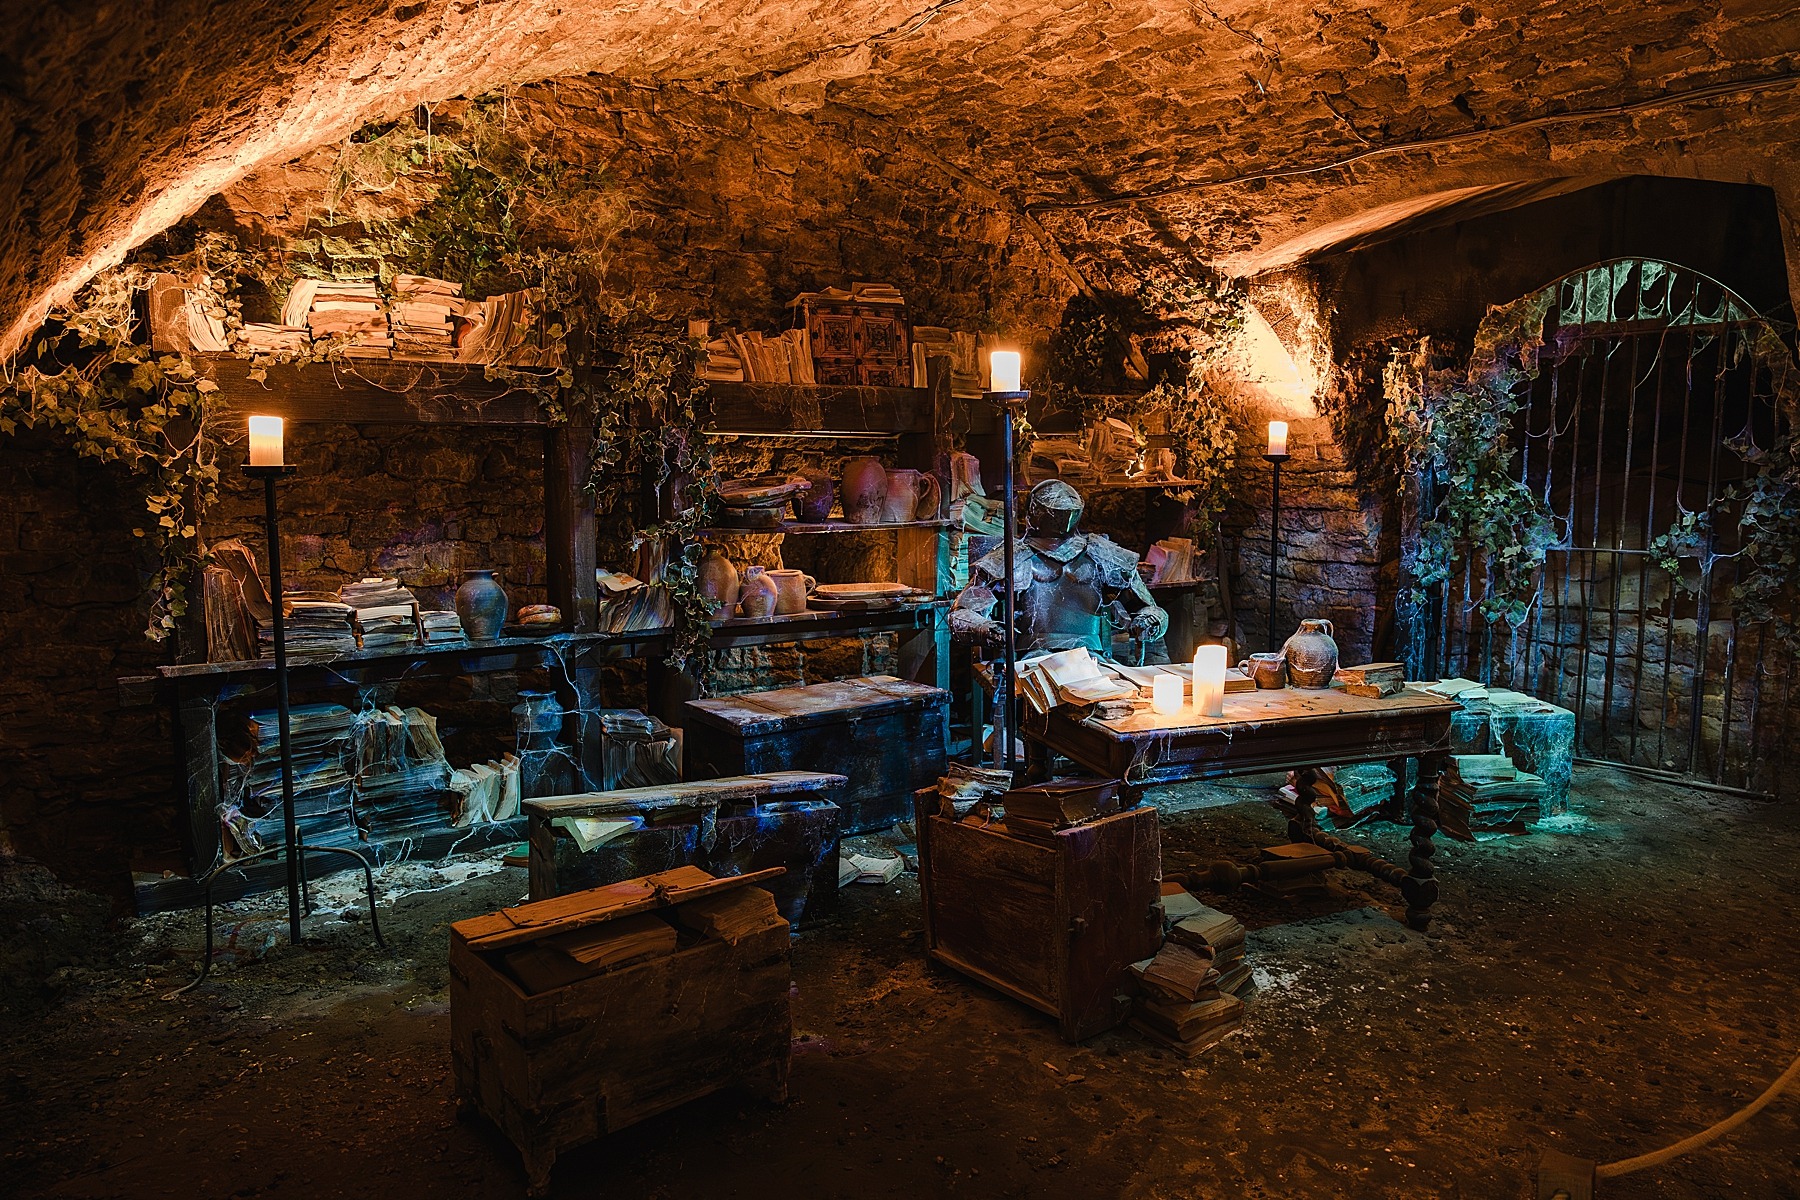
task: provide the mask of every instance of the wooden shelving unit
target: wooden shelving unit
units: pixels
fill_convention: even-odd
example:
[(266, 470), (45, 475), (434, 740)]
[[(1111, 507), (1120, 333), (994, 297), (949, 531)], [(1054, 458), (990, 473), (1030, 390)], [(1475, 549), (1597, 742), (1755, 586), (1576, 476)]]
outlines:
[[(538, 429), (543, 443), (548, 598), (565, 612), (566, 631), (546, 636), (352, 652), (290, 661), (290, 682), (295, 691), (556, 667), (567, 704), (591, 706), (597, 694), (600, 662), (641, 656), (651, 662), (653, 706), (667, 720), (688, 692), (661, 664), (673, 637), (668, 629), (604, 634), (597, 629), (595, 508), (583, 488), (591, 429), (581, 422), (549, 423), (535, 390), (487, 378), (484, 369), (459, 364), (384, 360), (268, 365), (256, 380), (250, 360), (213, 354), (196, 359), (230, 414), (264, 413), (299, 422)], [(948, 365), (934, 359), (932, 386), (925, 388), (816, 387), (770, 384), (712, 384), (716, 432), (898, 439), (901, 465), (941, 473)], [(790, 536), (885, 531), (899, 539), (900, 581), (929, 592), (934, 600), (866, 613), (811, 612), (767, 620), (716, 621), (711, 644), (724, 648), (883, 632), (911, 634), (904, 656), (920, 681), (948, 686), (949, 520), (870, 524), (792, 522), (772, 530), (708, 530), (711, 535), (772, 533)], [(273, 704), (274, 661), (174, 664), (150, 676), (119, 680), (123, 703), (170, 703), (176, 710), (186, 769), (190, 861), (196, 877), (214, 864), (219, 850), (218, 709), (225, 702), (254, 695)], [(149, 911), (195, 902), (193, 878), (139, 881), (139, 908)], [(515, 839), (510, 830), (449, 830), (435, 853), (488, 838)], [(817, 414), (816, 428), (794, 429), (797, 414)], [(239, 886), (253, 891), (276, 882), (258, 875)]]

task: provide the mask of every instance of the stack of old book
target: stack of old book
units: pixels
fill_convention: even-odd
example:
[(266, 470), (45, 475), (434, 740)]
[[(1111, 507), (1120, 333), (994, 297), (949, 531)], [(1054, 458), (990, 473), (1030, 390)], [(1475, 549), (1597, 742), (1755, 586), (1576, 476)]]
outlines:
[(1035, 712), (1046, 713), (1062, 704), (1089, 705), (1106, 701), (1135, 699), (1138, 693), (1138, 684), (1102, 667), (1085, 648), (1079, 648), (1053, 653), (1031, 661), (1020, 668), (1017, 677), (1023, 694)]
[(702, 380), (710, 382), (743, 382), (746, 378), (746, 370), (744, 362), (730, 338), (722, 336), (705, 340), (706, 359), (700, 366), (699, 374)]
[(1463, 841), (1473, 840), (1474, 832), (1524, 832), (1526, 826), (1538, 819), (1546, 785), (1541, 777), (1517, 768), (1507, 755), (1453, 755), (1438, 782), (1439, 822), (1444, 832)]
[[(809, 384), (816, 382), (810, 339), (806, 328), (794, 328), (777, 335), (766, 335), (753, 331), (740, 334), (727, 328), (720, 338), (729, 348), (741, 371), (741, 378), (746, 381)], [(718, 358), (721, 374), (729, 377), (729, 364), (722, 352)], [(709, 347), (707, 366), (702, 375), (707, 378), (715, 357)]]
[(617, 633), (666, 628), (674, 623), (673, 597), (668, 587), (660, 584), (647, 584), (634, 575), (597, 568), (596, 577), (598, 587), (597, 616), (598, 629), (602, 632)]
[[(1131, 965), (1128, 976), (1135, 994), (1131, 1024), (1154, 1041), (1187, 1056), (1196, 1055), (1240, 1027), (1245, 1006), (1240, 994), (1251, 990), (1250, 971), (1244, 960), (1245, 929), (1236, 919), (1200, 904), (1181, 892), (1195, 912), (1174, 923), (1161, 950), (1154, 957)], [(1165, 895), (1165, 910), (1172, 897)]]
[(387, 358), (391, 356), (393, 342), (387, 310), (375, 282), (359, 282), (303, 279), (296, 282), (284, 306), (282, 324), (287, 327), (306, 327), (314, 341), (341, 348), (345, 358)]
[(892, 284), (879, 282), (854, 282), (851, 287), (851, 299), (858, 304), (905, 305), (904, 294)]
[(353, 608), (359, 641), (363, 649), (416, 645), (419, 637), (417, 600), (412, 593), (393, 578), (373, 577), (342, 585), (337, 599)]
[[(354, 819), (354, 780), (349, 757), (353, 714), (341, 705), (307, 704), (290, 708), (290, 742), (293, 773), (294, 809), (300, 840), (307, 845), (354, 847), (361, 837)], [(283, 836), (282, 775), (277, 711), (252, 712), (247, 725), (252, 747), (245, 758), (226, 757), (221, 764), (221, 779), (226, 795), (225, 823), (238, 854), (247, 854), (281, 844)]]
[(1348, 694), (1368, 698), (1379, 698), (1396, 694), (1403, 690), (1405, 682), (1405, 667), (1399, 663), (1373, 663), (1339, 668), (1334, 679)]
[(542, 301), (542, 289), (525, 289), (521, 291), (489, 297), (480, 302), (466, 301), (460, 305), (461, 322), (456, 341), (456, 360), (469, 363), (554, 367), (562, 365), (562, 339), (545, 339), (539, 318)]
[[(299, 656), (324, 656), (356, 650), (355, 609), (327, 592), (296, 592), (285, 597), (283, 606), (286, 648), (288, 653)], [(271, 614), (259, 613), (257, 618), (259, 645), (263, 657), (273, 656), (274, 628)]]
[(451, 770), (437, 732), (436, 718), (422, 709), (391, 707), (357, 713), (352, 730), (352, 761), (356, 764), (355, 808), (358, 821), (374, 839), (414, 835), (447, 827), (446, 811)]
[(239, 353), (284, 355), (306, 353), (310, 347), (310, 334), (305, 326), (293, 327), (283, 324), (247, 322), (235, 332), (235, 348)]
[(450, 778), (452, 824), (459, 827), (508, 820), (518, 816), (522, 796), (521, 759), (508, 752), (499, 759), (454, 770)]
[(420, 610), (419, 623), (424, 645), (431, 646), (460, 642), (465, 638), (459, 615), (453, 610)]
[(1062, 778), (1008, 791), (1002, 798), (1005, 829), (1010, 835), (1045, 844), (1053, 844), (1057, 832), (1119, 811), (1120, 781), (1092, 778)]
[(1263, 848), (1260, 855), (1264, 868), (1274, 868), (1258, 882), (1257, 889), (1274, 898), (1288, 900), (1316, 899), (1328, 895), (1330, 890), (1325, 873), (1335, 865), (1335, 860), (1330, 852), (1314, 844), (1298, 842)]
[(454, 341), (454, 319), (461, 311), (461, 285), (449, 281), (414, 275), (398, 275), (392, 283), (393, 298), (390, 308), (395, 357), (439, 361), (454, 361), (456, 357)]
[(652, 786), (677, 782), (680, 778), (680, 739), (677, 733), (657, 718), (635, 709), (604, 709), (599, 711), (602, 787), (608, 790)]

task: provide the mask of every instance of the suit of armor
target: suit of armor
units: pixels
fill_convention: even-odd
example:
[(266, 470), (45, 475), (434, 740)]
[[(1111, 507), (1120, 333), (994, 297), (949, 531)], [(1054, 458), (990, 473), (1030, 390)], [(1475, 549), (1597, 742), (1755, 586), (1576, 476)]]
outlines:
[[(1144, 642), (1160, 638), (1166, 630), (1168, 617), (1154, 602), (1137, 569), (1138, 556), (1103, 536), (1075, 532), (1084, 506), (1078, 491), (1066, 483), (1053, 479), (1036, 485), (1028, 499), (1026, 532), (1014, 548), (1016, 640), (1021, 655), (1084, 647), (1097, 656), (1109, 655), (1109, 623), (1127, 628)], [(992, 551), (973, 565), (970, 584), (958, 596), (949, 618), (953, 633), (999, 642), (1003, 639), (1003, 625), (996, 617), (1004, 587), (1004, 547)]]

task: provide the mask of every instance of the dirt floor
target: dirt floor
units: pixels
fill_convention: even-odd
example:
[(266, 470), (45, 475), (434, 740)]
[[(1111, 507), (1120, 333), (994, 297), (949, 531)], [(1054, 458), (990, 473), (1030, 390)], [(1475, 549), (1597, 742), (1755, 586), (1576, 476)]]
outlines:
[[(1794, 893), (1800, 839), (1793, 808), (1580, 771), (1576, 818), (1530, 835), (1444, 848), (1445, 893), (1429, 935), (1408, 933), (1392, 892), (1362, 877), (1334, 874), (1334, 895), (1305, 909), (1243, 893), (1212, 900), (1246, 920), (1259, 987), (1243, 1030), (1196, 1060), (1181, 1060), (1123, 1030), (1068, 1047), (1041, 1016), (923, 961), (916, 883), (847, 888), (838, 918), (795, 939), (795, 1058), (785, 1107), (719, 1094), (568, 1155), (556, 1167), (556, 1195), (620, 1197), (1045, 1197), (1525, 1197), (1539, 1146), (1610, 1160), (1653, 1149), (1713, 1122), (1758, 1093), (1800, 1048), (1800, 904)], [(93, 942), (92, 907), (15, 864), (0, 902), (13, 1008), (0, 1037), (0, 1192), (33, 1197), (507, 1197), (523, 1192), (517, 1156), (492, 1128), (455, 1120), (450, 1092), (444, 925), (521, 898), (524, 871), (469, 862), (395, 872), (388, 885), (427, 888), (383, 906), (390, 950), (374, 949), (361, 911), (312, 918), (313, 945), (290, 949), (269, 907), (235, 906), (227, 916), (229, 955), (205, 986), (172, 1000), (199, 950), (198, 921), (189, 915), (135, 922), (109, 942)], [(1800, 1197), (1800, 1095), (1789, 1095), (1727, 1141), (1667, 1168), (1602, 1184), (1602, 1198)], [(1281, 839), (1282, 822), (1251, 789), (1194, 791), (1164, 813), (1164, 858), (1170, 871)], [(42, 991), (32, 978), (87, 945), (87, 964), (57, 969)], [(1367, 839), (1392, 857), (1402, 852), (1398, 829)]]

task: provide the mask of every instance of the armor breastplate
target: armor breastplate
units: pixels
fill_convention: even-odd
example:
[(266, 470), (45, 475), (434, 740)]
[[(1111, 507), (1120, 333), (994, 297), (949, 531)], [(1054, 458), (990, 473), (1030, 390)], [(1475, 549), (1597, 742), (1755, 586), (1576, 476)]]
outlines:
[(1031, 577), (1020, 598), (1020, 651), (1053, 651), (1084, 647), (1096, 654), (1103, 653), (1101, 609), (1104, 599), (1096, 568), (1085, 553), (1064, 564), (1039, 553), (1030, 556)]

